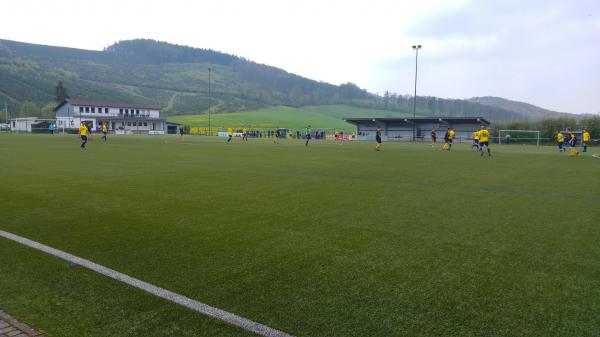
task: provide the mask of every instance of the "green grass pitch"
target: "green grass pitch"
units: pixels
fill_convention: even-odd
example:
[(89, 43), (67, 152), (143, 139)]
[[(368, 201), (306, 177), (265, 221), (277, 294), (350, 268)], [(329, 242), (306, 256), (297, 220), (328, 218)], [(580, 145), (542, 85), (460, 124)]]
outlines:
[[(450, 153), (426, 144), (384, 143), (382, 152), (375, 152), (373, 143), (312, 142), (307, 149), (301, 141), (287, 140), (278, 146), (267, 140), (253, 140), (243, 145), (239, 139), (228, 145), (223, 138), (186, 137), (182, 143), (174, 136), (112, 136), (106, 144), (95, 134), (84, 152), (76, 136), (0, 134), (0, 228), (79, 256), (140, 279), (297, 336), (594, 336), (600, 331), (600, 159), (591, 157), (598, 149), (576, 158), (558, 152), (554, 147), (492, 146), (493, 158), (481, 158), (466, 145), (456, 144)], [(0, 238), (0, 308), (56, 336), (248, 336), (244, 331), (193, 312), (64, 261)]]
[[(256, 129), (281, 128), (288, 128), (291, 130), (302, 130), (308, 123), (314, 128), (329, 128), (351, 132), (355, 130), (355, 127), (343, 121), (343, 118), (360, 117), (368, 116), (373, 117), (384, 117), (388, 116), (399, 117), (407, 117), (407, 115), (399, 112), (359, 108), (351, 106), (341, 105), (328, 105), (324, 106), (309, 106), (298, 108), (282, 106), (274, 107), (251, 111), (229, 113), (211, 114), (211, 126), (223, 129), (230, 127), (240, 128), (246, 126)], [(200, 114), (198, 115), (191, 115), (173, 116), (169, 117), (169, 121), (180, 123), (193, 127), (208, 127), (208, 114)]]

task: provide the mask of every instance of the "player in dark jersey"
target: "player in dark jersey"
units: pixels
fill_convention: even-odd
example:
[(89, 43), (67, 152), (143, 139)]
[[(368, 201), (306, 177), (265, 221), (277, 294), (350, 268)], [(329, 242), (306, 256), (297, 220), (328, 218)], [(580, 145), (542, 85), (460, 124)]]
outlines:
[(304, 130), (304, 137), (306, 141), (305, 144), (305, 146), (308, 146), (309, 142), (311, 139), (311, 134), (312, 132), (311, 127), (309, 124)]
[(275, 138), (274, 143), (279, 144), (280, 142), (281, 132), (279, 128), (276, 128), (275, 133)]
[(375, 136), (376, 144), (376, 148), (375, 146), (376, 151), (380, 151), (381, 149), (382, 144), (381, 133), (381, 129), (378, 127), (376, 130), (376, 138)]

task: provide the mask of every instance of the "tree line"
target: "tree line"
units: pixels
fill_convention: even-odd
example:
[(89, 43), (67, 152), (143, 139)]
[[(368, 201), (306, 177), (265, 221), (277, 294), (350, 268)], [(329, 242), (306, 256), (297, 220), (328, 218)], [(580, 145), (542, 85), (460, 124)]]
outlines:
[(553, 140), (557, 131), (563, 131), (569, 128), (575, 131), (584, 130), (588, 130), (592, 139), (600, 139), (600, 116), (588, 115), (582, 115), (584, 116), (570, 117), (563, 117), (545, 118), (540, 120), (528, 121), (516, 121), (511, 123), (497, 124), (493, 125), (491, 130), (493, 135), (497, 136), (499, 130), (535, 130), (540, 131), (540, 137)]

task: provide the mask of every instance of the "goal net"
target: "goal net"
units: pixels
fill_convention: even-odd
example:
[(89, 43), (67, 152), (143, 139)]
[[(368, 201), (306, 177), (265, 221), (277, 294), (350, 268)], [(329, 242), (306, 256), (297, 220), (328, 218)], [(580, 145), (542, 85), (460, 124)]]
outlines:
[(499, 140), (499, 144), (507, 144), (505, 145), (514, 144), (526, 144), (539, 146), (540, 142), (540, 130), (499, 130), (498, 136)]

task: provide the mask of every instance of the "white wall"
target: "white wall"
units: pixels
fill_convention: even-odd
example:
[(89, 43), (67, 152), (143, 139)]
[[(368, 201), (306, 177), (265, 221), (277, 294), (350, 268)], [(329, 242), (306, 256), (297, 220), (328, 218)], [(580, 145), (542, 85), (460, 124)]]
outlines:
[[(106, 107), (87, 107), (89, 111), (86, 112), (86, 106), (73, 106), (75, 114), (80, 114), (87, 117), (94, 117), (107, 116), (116, 117), (121, 116), (121, 109), (122, 111), (122, 115), (145, 116), (152, 118), (160, 118), (160, 111), (158, 110), (143, 109), (121, 108), (108, 108), (108, 113), (106, 113)], [(83, 108), (83, 112), (80, 111), (80, 108)], [(94, 112), (92, 112), (92, 108), (94, 108)], [(98, 112), (100, 108), (102, 112)]]
[(37, 118), (17, 118), (19, 119), (14, 119), (10, 121), (11, 131), (26, 132), (31, 132), (31, 125), (39, 122)]

